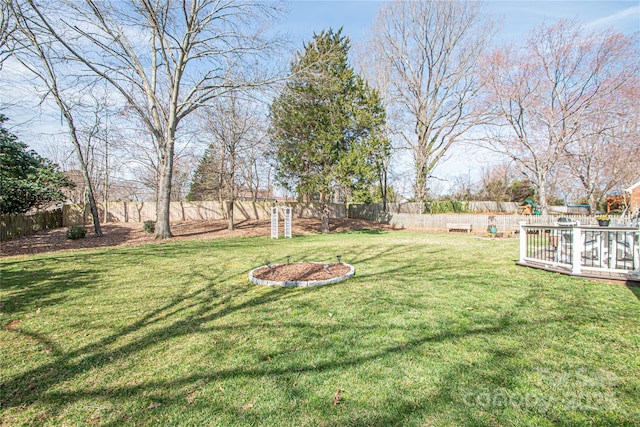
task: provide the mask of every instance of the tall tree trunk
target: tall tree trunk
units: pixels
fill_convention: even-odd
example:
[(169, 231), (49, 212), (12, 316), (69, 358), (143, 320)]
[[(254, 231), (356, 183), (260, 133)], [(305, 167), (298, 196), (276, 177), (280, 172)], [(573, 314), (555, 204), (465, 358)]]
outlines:
[(380, 191), (382, 202), (382, 208), (383, 212), (387, 212), (387, 177), (386, 170), (387, 169), (383, 168), (379, 171), (379, 181)]
[(546, 180), (544, 176), (540, 175), (538, 177), (538, 190), (539, 208), (542, 215), (548, 215), (547, 197)]
[(598, 202), (597, 203), (595, 195), (592, 191), (588, 196), (588, 200), (590, 211), (596, 211)]
[(426, 161), (419, 158), (415, 160), (417, 161), (416, 170), (416, 174), (414, 188), (414, 197), (417, 202), (424, 203), (427, 198), (427, 190), (426, 186), (427, 184)]
[(590, 208), (590, 210), (594, 211), (597, 210), (597, 202), (595, 194), (595, 185), (591, 179), (587, 187), (587, 198)]
[[(33, 49), (32, 53), (36, 55), (42, 66), (42, 72), (36, 72), (36, 74), (48, 89), (48, 93), (53, 97), (67, 123), (70, 138), (75, 150), (82, 172), (93, 221), (95, 235), (98, 237), (102, 236), (99, 217), (92, 182), (89, 173), (87, 162), (83, 155), (81, 145), (78, 138), (78, 133), (72, 113), (72, 108), (64, 100), (62, 92), (58, 85), (59, 81), (55, 71), (55, 65), (49, 49), (43, 47), (30, 26), (30, 21), (26, 19), (17, 1), (11, 6), (17, 8), (13, 12), (20, 26), (20, 30), (29, 40)], [(28, 68), (31, 68), (24, 62), (18, 58), (19, 61)]]
[(158, 186), (157, 209), (156, 215), (155, 236), (156, 239), (164, 239), (172, 237), (170, 229), (170, 211), (171, 193), (173, 162), (173, 148), (164, 148), (160, 145), (162, 154), (160, 164), (160, 173)]
[(228, 229), (229, 231), (233, 231), (234, 227), (234, 202), (233, 197), (231, 200), (227, 202), (228, 210)]
[(321, 197), (321, 203), (322, 207), (321, 216), (321, 230), (324, 234), (325, 233), (329, 232), (329, 209), (328, 205), (327, 196), (326, 194), (322, 194)]
[(236, 155), (235, 146), (233, 143), (229, 145), (229, 152), (231, 164), (230, 169), (229, 185), (228, 186), (230, 194), (229, 217), (228, 230), (232, 231), (234, 227), (234, 211), (235, 191), (236, 193), (235, 184), (236, 160)]
[[(103, 234), (101, 230), (100, 220), (91, 180), (88, 174), (87, 168), (86, 164), (82, 164), (82, 169), (89, 205), (93, 223), (94, 228), (94, 232), (97, 237), (102, 237)], [(82, 157), (81, 155), (78, 157)], [(78, 151), (78, 149), (75, 150)]]
[(57, 103), (59, 106), (68, 125), (70, 138), (75, 149), (78, 161), (80, 165), (84, 181), (87, 201), (88, 200), (94, 228), (94, 232), (97, 237), (102, 237), (102, 234), (100, 222), (92, 181), (89, 174), (87, 162), (83, 155), (81, 146), (77, 136), (77, 130), (73, 118), (60, 97), (56, 85), (54, 87), (53, 93)]
[(109, 161), (108, 152), (108, 125), (105, 119), (105, 162), (104, 185), (104, 198), (103, 196), (104, 204), (104, 221), (105, 223), (109, 222), (109, 196), (108, 192), (109, 186), (109, 164), (108, 159)]

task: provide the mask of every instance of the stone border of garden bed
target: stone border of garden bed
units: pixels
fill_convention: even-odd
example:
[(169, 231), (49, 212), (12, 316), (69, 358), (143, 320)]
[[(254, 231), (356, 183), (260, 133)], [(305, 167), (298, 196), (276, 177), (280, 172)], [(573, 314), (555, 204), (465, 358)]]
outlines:
[[(349, 267), (349, 272), (343, 275), (329, 279), (323, 280), (301, 281), (275, 281), (259, 279), (254, 276), (254, 272), (268, 266), (266, 265), (260, 266), (250, 271), (249, 276), (249, 280), (253, 283), (259, 285), (289, 287), (304, 287), (321, 286), (338, 283), (347, 279), (355, 274), (355, 269), (351, 264), (341, 263)], [(324, 265), (328, 263), (316, 262), (312, 262), (310, 263)], [(271, 267), (276, 267), (281, 264), (272, 264)]]

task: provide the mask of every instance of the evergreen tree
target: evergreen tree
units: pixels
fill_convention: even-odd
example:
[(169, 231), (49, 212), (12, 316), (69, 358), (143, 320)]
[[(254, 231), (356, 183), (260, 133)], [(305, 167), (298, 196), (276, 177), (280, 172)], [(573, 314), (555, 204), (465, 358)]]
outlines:
[(381, 159), (389, 154), (389, 143), (382, 131), (385, 121), (385, 113), (379, 93), (368, 86), (362, 77), (356, 74), (348, 62), (349, 40), (343, 36), (341, 29), (336, 32), (329, 30), (315, 35), (312, 41), (304, 46), (304, 52), (298, 54), (292, 65), (293, 77), (271, 106), (272, 138), (275, 145), (278, 168), (277, 179), (287, 188), (298, 193), (299, 197), (319, 201), (323, 204), (322, 231), (328, 231), (328, 202), (338, 188), (348, 195), (364, 193), (377, 183), (381, 165)]
[(209, 147), (200, 161), (194, 174), (187, 199), (188, 201), (215, 200), (221, 201), (230, 198), (230, 192), (226, 185), (228, 178), (228, 173), (224, 170), (225, 164), (219, 153), (213, 147)]
[(3, 123), (8, 119), (0, 113), (0, 213), (24, 213), (35, 207), (42, 207), (52, 202), (64, 201), (64, 196), (60, 190), (65, 187), (72, 187), (73, 183), (58, 169), (57, 165), (38, 155), (35, 151), (27, 149), (27, 145), (18, 141), (17, 137), (4, 128)]

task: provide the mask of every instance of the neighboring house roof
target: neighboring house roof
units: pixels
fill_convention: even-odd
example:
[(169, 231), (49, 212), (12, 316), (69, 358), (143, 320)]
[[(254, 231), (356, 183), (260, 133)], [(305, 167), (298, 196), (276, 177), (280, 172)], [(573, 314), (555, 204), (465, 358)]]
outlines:
[(640, 181), (637, 182), (629, 187), (630, 188), (625, 189), (626, 192), (631, 193), (635, 188), (640, 186)]

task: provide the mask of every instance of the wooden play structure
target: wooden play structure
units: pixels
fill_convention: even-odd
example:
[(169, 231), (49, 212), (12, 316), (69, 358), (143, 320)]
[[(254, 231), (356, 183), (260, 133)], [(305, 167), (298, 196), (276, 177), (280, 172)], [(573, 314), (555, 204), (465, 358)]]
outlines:
[(625, 194), (619, 195), (608, 196), (605, 198), (607, 205), (607, 213), (610, 213), (613, 209), (618, 209), (622, 211), (626, 210), (629, 205), (631, 196), (630, 194)]
[(519, 206), (518, 210), (520, 215), (541, 215), (541, 213), (538, 209), (538, 205), (533, 201), (529, 199), (526, 199), (523, 203), (523, 204)]

